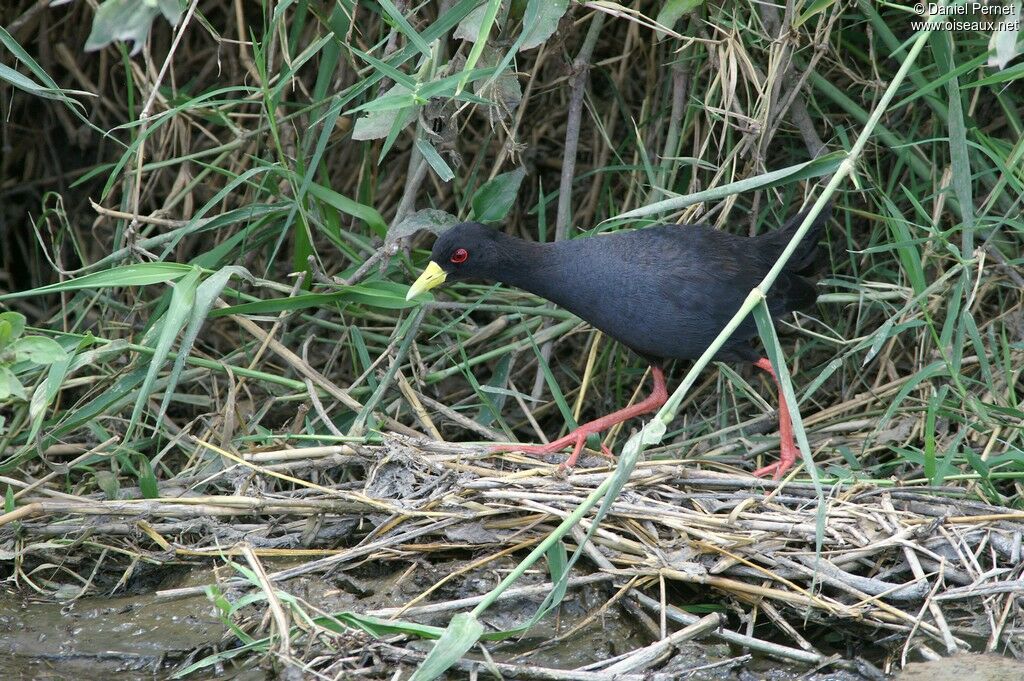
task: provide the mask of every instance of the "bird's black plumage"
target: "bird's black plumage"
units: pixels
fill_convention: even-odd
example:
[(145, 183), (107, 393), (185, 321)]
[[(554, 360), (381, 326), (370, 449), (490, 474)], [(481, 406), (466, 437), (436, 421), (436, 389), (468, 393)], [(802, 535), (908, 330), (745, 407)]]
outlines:
[[(447, 281), (478, 279), (501, 282), (537, 294), (569, 310), (651, 362), (699, 357), (777, 260), (806, 214), (801, 212), (781, 229), (753, 237), (738, 236), (701, 225), (665, 225), (550, 243), (528, 242), (474, 222), (457, 225), (440, 236), (433, 247), (432, 260), (444, 271)], [(816, 295), (812, 278), (817, 271), (818, 241), (829, 214), (826, 209), (809, 230), (768, 293), (769, 310), (774, 317), (813, 304)], [(715, 357), (727, 361), (755, 361), (759, 356), (748, 343), (757, 333), (754, 320), (748, 316)]]

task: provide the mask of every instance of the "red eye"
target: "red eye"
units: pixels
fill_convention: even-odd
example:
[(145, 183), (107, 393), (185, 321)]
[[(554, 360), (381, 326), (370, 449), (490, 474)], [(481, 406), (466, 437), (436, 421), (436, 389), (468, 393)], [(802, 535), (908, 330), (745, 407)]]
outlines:
[(452, 254), (450, 258), (451, 263), (460, 264), (464, 262), (468, 259), (469, 255), (468, 251), (463, 248), (457, 248)]

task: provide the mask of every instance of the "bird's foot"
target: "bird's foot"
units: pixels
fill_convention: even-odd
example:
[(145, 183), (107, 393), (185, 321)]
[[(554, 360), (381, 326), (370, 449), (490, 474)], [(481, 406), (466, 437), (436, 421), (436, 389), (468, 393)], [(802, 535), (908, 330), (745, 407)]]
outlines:
[(778, 380), (769, 360), (764, 357), (753, 364), (758, 368), (768, 373), (778, 385), (779, 414), (780, 456), (779, 461), (754, 471), (753, 475), (759, 477), (771, 475), (774, 480), (780, 480), (785, 473), (794, 465), (797, 459), (798, 449), (795, 443), (792, 422), (790, 414), (781, 385)]
[[(567, 435), (545, 445), (527, 445), (509, 444), (496, 446), (490, 451), (497, 452), (517, 451), (539, 456), (555, 453), (571, 445), (574, 452), (558, 467), (561, 473), (575, 465), (589, 436), (606, 431), (615, 425), (635, 417), (655, 411), (665, 403), (668, 397), (663, 372), (659, 367), (653, 365), (651, 369), (654, 380), (654, 391), (646, 399), (638, 403), (581, 425)], [(602, 442), (601, 453), (614, 461), (614, 455)]]
[[(565, 436), (545, 445), (526, 445), (516, 444), (498, 445), (492, 448), (491, 452), (520, 452), (535, 456), (543, 456), (556, 453), (569, 446), (573, 445), (573, 452), (559, 467), (559, 471), (564, 471), (575, 466), (582, 452), (588, 437), (598, 431), (583, 427), (580, 427)], [(601, 453), (608, 458), (614, 460), (614, 456), (607, 446), (602, 442)]]
[(753, 475), (757, 477), (764, 477), (771, 475), (773, 480), (779, 480), (792, 468), (796, 461), (798, 450), (794, 443), (790, 442), (781, 446), (779, 461), (760, 468), (754, 471)]

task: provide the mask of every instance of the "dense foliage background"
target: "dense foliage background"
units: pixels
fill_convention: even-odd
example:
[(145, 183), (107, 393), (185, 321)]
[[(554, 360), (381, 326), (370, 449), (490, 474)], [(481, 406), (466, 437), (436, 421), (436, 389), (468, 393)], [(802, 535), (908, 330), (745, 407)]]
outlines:
[[(855, 0), (832, 2), (488, 2), (324, 1), (155, 3), (14, 0), (0, 9), (0, 236), (0, 388), (0, 476), (31, 482), (59, 469), (59, 488), (73, 495), (153, 497), (213, 476), (204, 494), (240, 492), (250, 483), (215, 475), (225, 464), (196, 440), (240, 456), (264, 448), (333, 444), (378, 445), (397, 433), (420, 441), (537, 440), (629, 402), (645, 371), (644, 363), (569, 315), (519, 291), (487, 286), (454, 286), (424, 310), (404, 302), (406, 287), (426, 261), (431, 229), (473, 217), (533, 240), (563, 239), (656, 221), (699, 222), (750, 235), (775, 228), (821, 192), (830, 174), (851, 157), (852, 173), (838, 188), (827, 233), (828, 263), (817, 308), (777, 324), (808, 436), (823, 479), (948, 486), (990, 502), (1017, 507), (1024, 468), (1022, 241), (1024, 73), (1014, 31), (931, 31), (920, 55), (911, 56), (915, 12), (892, 4)], [(661, 445), (650, 453), (726, 471), (749, 470), (778, 449), (769, 384), (742, 366), (702, 373)], [(349, 462), (310, 473), (319, 485), (358, 489), (372, 463)], [(875, 111), (881, 116), (862, 154), (845, 156)], [(266, 477), (259, 486), (268, 495), (292, 490), (291, 481)], [(908, 69), (889, 105), (878, 104), (901, 67)], [(7, 511), (19, 506), (11, 483)], [(614, 450), (626, 431), (609, 435)]]

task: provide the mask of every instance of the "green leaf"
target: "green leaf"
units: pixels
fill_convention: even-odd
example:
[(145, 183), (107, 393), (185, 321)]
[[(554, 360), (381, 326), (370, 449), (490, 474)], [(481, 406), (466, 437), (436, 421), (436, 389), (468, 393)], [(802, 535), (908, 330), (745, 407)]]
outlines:
[(963, 453), (969, 464), (979, 475), (982, 480), (988, 480), (991, 472), (991, 468), (989, 464), (968, 448), (965, 448)]
[(163, 315), (146, 336), (156, 336), (153, 355), (148, 360), (148, 370), (137, 395), (127, 429), (122, 441), (128, 441), (133, 430), (138, 424), (158, 376), (171, 350), (174, 341), (183, 328), (194, 306), (195, 296), (201, 273), (198, 268), (191, 268), (192, 272), (174, 284), (170, 303)]
[(423, 97), (417, 98), (419, 93), (414, 94), (411, 90), (408, 94), (399, 93), (383, 95), (351, 110), (350, 113), (371, 112), (382, 112), (397, 111), (414, 105), (423, 103)]
[(521, 183), (525, 175), (525, 169), (519, 168), (510, 172), (500, 174), (480, 187), (472, 197), (473, 219), (483, 223), (500, 221), (508, 215), (515, 200)]
[(97, 470), (94, 474), (95, 481), (107, 500), (114, 500), (118, 499), (120, 486), (117, 476), (109, 471), (103, 470)]
[(365, 205), (351, 199), (331, 189), (312, 182), (309, 187), (309, 193), (343, 213), (347, 214), (362, 220), (381, 237), (387, 233), (387, 225), (380, 213), (370, 206)]
[(409, 237), (422, 230), (426, 230), (439, 235), (459, 222), (457, 217), (441, 210), (433, 209), (422, 209), (408, 216), (398, 223), (389, 228), (385, 240), (385, 246), (388, 246), (403, 238)]
[(12, 398), (24, 401), (27, 397), (23, 386), (11, 370), (5, 366), (0, 366), (0, 403)]
[(1019, 0), (1010, 4), (1007, 13), (1003, 15), (1002, 21), (998, 25), (1002, 27), (998, 30), (994, 30), (990, 39), (989, 46), (990, 55), (988, 61), (988, 65), (1003, 70), (1009, 62), (1021, 54), (1021, 49), (1018, 44), (1022, 17), (1021, 12), (1022, 6)]
[[(97, 393), (93, 399), (83, 401), (78, 405), (61, 412), (59, 421), (44, 438), (43, 442), (51, 444), (78, 428), (91, 427), (104, 416), (125, 408), (131, 404), (134, 392), (143, 381), (148, 368), (144, 364), (122, 374), (104, 390)], [(68, 373), (95, 361), (99, 357), (107, 355), (107, 349), (122, 355), (126, 352), (124, 344), (116, 342), (107, 345), (95, 352), (81, 354), (75, 358)], [(0, 472), (8, 472), (18, 465), (18, 457), (13, 457), (0, 462)], [(51, 370), (63, 364), (59, 363), (51, 366)]]
[(159, 486), (150, 461), (144, 456), (140, 455), (138, 459), (138, 464), (140, 472), (138, 479), (139, 487), (143, 498), (150, 499), (155, 499), (159, 497)]
[(423, 662), (408, 681), (432, 681), (439, 677), (465, 654), (471, 647), (477, 643), (483, 632), (483, 625), (470, 613), (459, 613), (453, 617), (446, 629), (429, 653)]
[(407, 301), (408, 285), (389, 281), (382, 281), (374, 280), (347, 287), (339, 293), (342, 300), (383, 309), (403, 309), (417, 307), (419, 303), (415, 301)]
[(239, 275), (253, 282), (253, 277), (245, 268), (238, 266), (230, 266), (221, 269), (200, 283), (196, 289), (193, 302), (188, 311), (188, 325), (179, 344), (178, 355), (172, 368), (168, 383), (164, 390), (164, 395), (156, 421), (162, 420), (170, 401), (173, 391), (177, 384), (187, 358), (193, 347), (200, 331), (217, 299), (227, 284), (231, 276)]
[(573, 416), (573, 411), (565, 397), (550, 367), (549, 363), (544, 357), (539, 346), (531, 334), (529, 338), (531, 346), (552, 396), (567, 427), (571, 430), (576, 428), (578, 424)]
[(936, 454), (936, 439), (935, 435), (936, 419), (936, 413), (940, 404), (940, 395), (936, 393), (931, 395), (928, 401), (924, 432), (925, 443), (923, 468), (925, 477), (929, 480), (931, 485), (939, 485), (942, 481), (937, 477)]
[(71, 104), (81, 106), (79, 102), (70, 98), (69, 94), (92, 96), (92, 93), (78, 90), (55, 89), (44, 86), (6, 65), (0, 63), (0, 79), (9, 83), (13, 86), (32, 95), (65, 102)]
[(193, 267), (185, 264), (162, 262), (152, 262), (114, 268), (86, 275), (70, 280), (25, 291), (11, 293), (0, 296), (0, 300), (35, 296), (89, 288), (99, 288), (148, 285), (158, 283), (170, 283), (192, 272)]
[[(677, 20), (685, 14), (692, 11), (703, 4), (703, 0), (667, 0), (658, 13), (655, 20), (659, 24), (668, 29), (672, 29)], [(659, 39), (663, 39), (668, 34), (663, 31), (658, 31)]]
[(15, 341), (9, 349), (15, 353), (15, 361), (29, 361), (41, 365), (48, 365), (66, 359), (67, 355), (61, 346), (52, 339), (40, 336), (28, 336)]
[[(963, 104), (958, 79), (955, 77), (947, 82), (946, 87), (949, 105), (948, 112), (948, 133), (952, 174), (952, 188), (959, 204), (962, 221), (961, 255), (965, 258), (970, 258), (973, 250), (974, 228), (975, 221), (971, 166), (968, 148), (967, 132), (963, 109)], [(955, 49), (953, 33), (945, 31), (934, 31), (929, 37), (933, 54), (940, 72), (946, 73), (955, 72)]]
[(464, 40), (468, 42), (476, 42), (480, 36), (481, 30), (488, 7), (488, 2), (482, 2), (467, 14), (459, 23), (453, 33), (453, 38)]
[(92, 29), (85, 45), (85, 52), (98, 50), (117, 40), (133, 42), (132, 55), (137, 54), (145, 43), (155, 18), (161, 13), (172, 25), (177, 25), (182, 13), (182, 6), (179, 0), (106, 0), (98, 9), (93, 21)]
[(862, 362), (862, 366), (866, 365), (875, 357), (892, 335), (892, 328), (895, 322), (896, 317), (890, 317), (880, 326), (874, 330), (873, 336), (873, 340)]
[(793, 29), (799, 28), (804, 23), (818, 14), (824, 11), (836, 3), (838, 0), (814, 0), (804, 9), (793, 23)]
[(501, 0), (488, 0), (484, 14), (477, 33), (477, 37), (466, 60), (462, 75), (455, 92), (457, 96), (464, 88), (481, 55), (501, 5)]
[(418, 107), (414, 106), (415, 100), (410, 89), (402, 84), (395, 84), (383, 95), (360, 109), (368, 113), (357, 119), (353, 128), (352, 139), (361, 141), (384, 138), (388, 135), (398, 120), (400, 129), (404, 128), (415, 120)]
[[(31, 425), (28, 435), (25, 439), (26, 442), (33, 443), (42, 427), (47, 408), (52, 404), (60, 390), (67, 375), (73, 368), (73, 363), (77, 358), (86, 363), (88, 358), (97, 355), (96, 350), (83, 356), (72, 353), (65, 353), (65, 358), (51, 363), (46, 378), (33, 392), (29, 407), (29, 417)], [(85, 337), (81, 342), (79, 347), (86, 347), (90, 341), (89, 337)]]
[(481, 386), (481, 391), (486, 394), (482, 396), (482, 405), (474, 420), (481, 425), (488, 426), (500, 415), (507, 398), (511, 391), (504, 389), (507, 384), (512, 362), (512, 352), (504, 355), (499, 359), (485, 388)]
[(559, 541), (552, 545), (546, 554), (546, 558), (551, 579), (552, 584), (555, 586), (551, 600), (553, 605), (559, 604), (563, 599), (568, 587), (568, 573), (569, 571), (567, 550), (563, 541)]
[(949, 377), (949, 368), (944, 360), (936, 360), (918, 371), (905, 381), (902, 387), (890, 400), (885, 412), (874, 421), (874, 433), (882, 432), (900, 408), (904, 400), (913, 392), (920, 389), (921, 385), (929, 382), (938, 377)]
[(1024, 62), (987, 77), (965, 84), (963, 88), (972, 88), (996, 84), (1013, 81), (1024, 77)]
[(423, 54), (429, 58), (432, 54), (429, 46), (419, 33), (415, 30), (397, 7), (389, 0), (376, 0), (392, 20), (400, 33)]
[(352, 628), (360, 630), (376, 638), (399, 634), (411, 635), (431, 639), (438, 639), (443, 635), (445, 630), (439, 627), (397, 620), (385, 619), (363, 614), (348, 612), (341, 612), (328, 617), (315, 618), (314, 621), (318, 624), (332, 630), (339, 630), (335, 621), (340, 621)]
[(252, 315), (262, 315), (311, 309), (320, 309), (326, 306), (347, 303), (356, 303), (384, 309), (403, 309), (417, 307), (419, 302), (404, 300), (408, 290), (408, 285), (387, 281), (372, 280), (349, 286), (342, 286), (338, 291), (331, 293), (314, 293), (250, 302), (210, 311), (208, 317), (214, 318), (237, 314)]
[(0, 313), (0, 350), (9, 343), (19, 338), (24, 331), (26, 320), (25, 316), (17, 312), (9, 311)]
[(731, 195), (742, 193), (756, 189), (769, 188), (834, 173), (848, 156), (846, 151), (836, 151), (805, 162), (684, 196), (671, 198), (622, 213), (605, 221), (626, 221), (685, 208), (691, 205), (708, 201), (716, 201)]
[(911, 232), (909, 220), (903, 216), (896, 204), (884, 195), (882, 201), (889, 214), (884, 216), (885, 222), (892, 234), (890, 244), (896, 247), (898, 255), (916, 296), (922, 294), (927, 286), (922, 253), (918, 248)]
[[(391, 79), (395, 82), (404, 86), (411, 90), (415, 89), (418, 84), (417, 80), (413, 77), (399, 70), (388, 62), (380, 60), (368, 53), (363, 52), (351, 44), (347, 44), (348, 49), (372, 66), (376, 72)], [(358, 111), (364, 107), (358, 107), (352, 111)]]
[(78, 118), (95, 130), (102, 132), (83, 117), (83, 105), (68, 95), (96, 96), (92, 93), (83, 91), (61, 88), (53, 79), (23, 47), (0, 25), (0, 44), (12, 53), (14, 58), (30, 70), (37, 80), (27, 78), (10, 66), (0, 64), (0, 79), (9, 81), (12, 85), (38, 96), (55, 99), (64, 102), (74, 114)]
[[(569, 6), (568, 0), (537, 0), (539, 4), (535, 21), (529, 26), (524, 26), (522, 37), (518, 46), (518, 51), (523, 51), (535, 48), (545, 42), (558, 28), (559, 23)], [(697, 0), (698, 4), (703, 0)]]
[(421, 138), (416, 140), (415, 144), (417, 148), (434, 171), (443, 182), (448, 182), (454, 178), (454, 173), (448, 165), (436, 150), (427, 140)]

